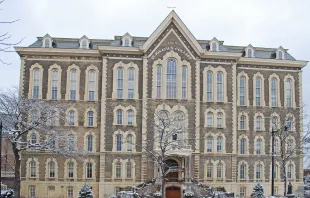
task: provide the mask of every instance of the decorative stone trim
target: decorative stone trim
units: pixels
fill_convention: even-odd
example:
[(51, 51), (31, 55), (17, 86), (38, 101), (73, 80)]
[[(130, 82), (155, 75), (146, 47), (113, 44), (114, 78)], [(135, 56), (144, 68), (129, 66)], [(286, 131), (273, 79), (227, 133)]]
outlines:
[(296, 108), (294, 107), (296, 107), (295, 94), (295, 81), (294, 77), (290, 74), (287, 74), (284, 78), (284, 106), (287, 107), (286, 92), (286, 80), (291, 79), (292, 83), (291, 92), (292, 90), (292, 107)]
[[(122, 106), (123, 105), (119, 105), (115, 107), (113, 111), (114, 116), (113, 125), (118, 125), (117, 122), (117, 110), (122, 110), (123, 114), (122, 113), (123, 118), (122, 119), (123, 123), (121, 125), (127, 126), (125, 125), (131, 126), (135, 126), (135, 127), (137, 126), (136, 119), (137, 112), (135, 108), (136, 107), (134, 107), (130, 105), (126, 107)], [(129, 110), (132, 110), (133, 112), (133, 121), (132, 125), (128, 125), (128, 114), (127, 114)]]
[[(243, 71), (242, 70), (239, 74), (238, 72), (237, 81), (237, 94), (238, 92), (237, 105), (240, 106), (249, 106), (250, 102), (249, 104), (249, 78), (247, 74)], [(245, 104), (244, 105), (240, 105), (240, 79), (241, 77), (245, 77), (245, 89), (244, 98), (245, 96), (244, 100)]]
[[(222, 72), (223, 74), (223, 102), (226, 103), (228, 102), (227, 95), (227, 73), (225, 69), (221, 66), (219, 66), (215, 68), (210, 65), (209, 66), (204, 68), (203, 73), (203, 102), (217, 102), (217, 76), (218, 72)], [(208, 71), (211, 71), (213, 75), (212, 76), (212, 99), (211, 101), (207, 101), (207, 75)]]
[[(96, 109), (95, 109), (91, 107), (90, 107), (86, 109), (84, 115), (84, 127), (88, 127), (90, 128), (97, 127), (97, 114)], [(93, 126), (89, 126), (88, 123), (88, 112), (89, 112), (92, 111), (93, 113)]]
[(219, 128), (226, 128), (226, 114), (224, 110), (220, 108), (221, 109), (215, 109), (215, 110), (210, 107), (207, 109), (206, 110), (204, 114), (205, 114), (205, 122), (204, 126), (205, 128), (208, 127), (207, 118), (208, 113), (210, 113), (210, 111), (213, 115), (213, 123), (212, 127), (218, 128), (217, 125), (217, 123), (218, 113), (222, 113), (223, 114), (222, 121), (222, 127)]
[(47, 100), (52, 100), (52, 71), (53, 69), (57, 69), (58, 71), (58, 75), (57, 79), (58, 77), (57, 92), (57, 100), (61, 100), (61, 82), (62, 70), (60, 66), (56, 64), (54, 64), (50, 66), (48, 70), (48, 87), (47, 94), (46, 96)]
[[(48, 179), (53, 179), (58, 180), (58, 164), (56, 159), (52, 157), (50, 159), (49, 157), (46, 161), (45, 166), (45, 177), (46, 181)], [(49, 165), (50, 162), (54, 162), (55, 164), (55, 175), (54, 177), (50, 177), (49, 170), (50, 170)]]
[(84, 148), (86, 152), (91, 152), (89, 151), (88, 150), (88, 142), (87, 144), (88, 140), (88, 136), (91, 135), (92, 137), (92, 149), (91, 153), (96, 153), (96, 140), (97, 138), (95, 133), (91, 131), (87, 131), (84, 136)]
[[(200, 151), (200, 104), (200, 89), (197, 87), (200, 87), (200, 60), (196, 60), (195, 75), (196, 82), (195, 87), (196, 85), (195, 94), (196, 94), (195, 97), (195, 129), (196, 127), (195, 134), (195, 139), (196, 137), (195, 146), (195, 152), (199, 153)], [(196, 155), (195, 157), (195, 163), (197, 160), (199, 164), (199, 157), (196, 161)], [(196, 174), (196, 172), (195, 171), (195, 178), (197, 173), (198, 175), (199, 173), (199, 169)]]
[[(191, 100), (192, 96), (191, 95), (191, 82), (192, 84), (191, 75), (191, 67), (190, 63), (185, 60), (182, 60), (178, 53), (174, 52), (176, 51), (171, 50), (171, 51), (166, 53), (163, 57), (162, 59), (155, 60), (152, 66), (152, 72), (153, 76), (152, 81), (152, 98), (155, 99), (168, 99), (166, 96), (166, 76), (167, 72), (166, 69), (165, 69), (169, 58), (172, 58), (176, 60), (176, 83), (177, 81), (176, 88), (176, 99), (183, 99), (182, 96), (182, 66), (186, 66), (187, 68), (187, 98), (184, 100)], [(162, 77), (161, 90), (161, 98), (157, 98), (157, 71), (156, 69), (158, 65), (162, 65), (162, 74), (161, 72)]]
[(113, 66), (113, 86), (112, 99), (118, 99), (117, 96), (117, 70), (118, 68), (122, 68), (124, 69), (123, 78), (123, 98), (119, 98), (122, 99), (129, 99), (128, 96), (128, 71), (131, 67), (132, 68), (135, 70), (134, 79), (134, 95), (133, 99), (139, 99), (138, 85), (139, 77), (139, 70), (138, 65), (132, 62), (125, 64), (121, 61), (120, 61)]
[[(100, 152), (104, 152), (105, 150), (105, 136), (106, 118), (106, 95), (107, 77), (107, 61), (108, 61), (106, 57), (102, 57), (102, 86), (101, 105), (101, 112), (100, 116), (101, 120), (100, 125), (101, 125), (100, 130)], [(100, 176), (105, 175), (103, 174), (105, 173), (100, 171)]]
[(98, 67), (94, 66), (95, 65), (90, 65), (90, 67), (89, 65), (85, 71), (85, 86), (84, 101), (89, 101), (89, 96), (88, 98), (89, 90), (89, 85), (88, 87), (89, 79), (89, 72), (90, 70), (94, 70), (95, 72), (95, 94), (94, 101), (98, 101), (98, 99), (99, 91), (98, 93), (99, 85), (98, 87), (99, 81), (99, 72)]
[[(236, 122), (239, 121), (235, 118), (237, 118), (237, 89), (236, 80), (237, 82), (236, 73), (236, 63), (234, 64), (232, 64), (232, 133), (233, 131), (232, 138), (232, 152), (233, 154), (237, 154), (238, 150), (237, 152), (237, 128), (238, 126)], [(236, 164), (233, 164), (232, 167), (232, 171), (236, 171)], [(232, 175), (232, 178), (236, 177), (234, 176), (236, 175)], [(234, 160), (236, 159), (235, 157)]]
[[(91, 180), (95, 181), (96, 179), (96, 163), (94, 159), (86, 159), (85, 161), (84, 159), (83, 166), (83, 179), (86, 180)], [(91, 163), (92, 165), (92, 178), (87, 178), (86, 173), (87, 175), (87, 163)]]
[(79, 93), (80, 85), (80, 74), (81, 72), (79, 67), (74, 64), (70, 66), (69, 66), (67, 70), (67, 75), (66, 92), (65, 99), (68, 100), (70, 100), (70, 72), (72, 69), (76, 69), (77, 73), (76, 74), (76, 100), (74, 101), (79, 101), (80, 99), (80, 91)]
[[(143, 86), (142, 91), (142, 146), (145, 147), (146, 147), (147, 143), (147, 119), (148, 121), (147, 112), (147, 106), (148, 90), (148, 86)], [(148, 161), (147, 163), (147, 158), (146, 154), (143, 153), (141, 159), (141, 180), (144, 181), (146, 180), (147, 172), (147, 167)], [(146, 56), (144, 56), (143, 59), (143, 85), (146, 85), (148, 81), (148, 60)]]
[[(132, 130), (127, 131), (123, 132), (125, 131), (118, 130), (113, 133), (113, 146), (112, 151), (115, 152), (128, 152), (133, 153), (131, 152), (136, 152), (136, 137), (135, 132), (131, 131)], [(117, 151), (116, 148), (117, 147), (116, 142), (116, 136), (120, 134), (122, 137), (122, 151)], [(127, 143), (126, 139), (128, 135), (132, 135), (132, 151), (127, 151)]]
[[(75, 159), (71, 158), (70, 159), (66, 159), (64, 165), (64, 178), (68, 180), (72, 180), (77, 181), (77, 163)], [(69, 162), (73, 162), (73, 176), (71, 179), (68, 174), (69, 174), (68, 169), (68, 164)]]
[[(238, 117), (238, 125), (237, 123), (238, 127), (238, 130), (249, 130), (249, 118), (248, 113), (247, 113), (243, 111), (241, 112), (239, 112)], [(240, 125), (241, 121), (241, 117), (244, 116), (245, 116), (245, 125), (244, 127), (246, 128), (242, 129), (241, 128), (241, 123)]]
[[(255, 136), (254, 141), (254, 155), (264, 155), (265, 153), (265, 140), (263, 136), (261, 135), (257, 135), (259, 136)], [(261, 139), (262, 141), (261, 148), (261, 152), (260, 154), (256, 154), (257, 147), (257, 143), (258, 139)]]
[[(239, 136), (238, 141), (238, 154), (241, 155), (248, 155), (249, 153), (249, 140), (247, 136), (243, 134)], [(244, 154), (241, 154), (240, 151), (241, 139), (243, 139), (243, 137), (246, 141), (245, 150)]]
[(265, 106), (265, 95), (264, 86), (265, 88), (264, 83), (265, 79), (263, 75), (259, 72), (258, 71), (255, 75), (254, 73), (253, 80), (253, 105), (255, 108), (256, 104), (256, 79), (259, 78), (261, 79), (260, 92), (260, 106)]
[(272, 107), (273, 107), (272, 104), (272, 80), (274, 77), (277, 81), (276, 92), (276, 100), (277, 104), (276, 107), (281, 107), (281, 103), (280, 94), (281, 93), (280, 86), (280, 79), (278, 75), (274, 73), (270, 75), (268, 80), (269, 82), (269, 106)]
[(24, 98), (24, 80), (25, 72), (24, 74), (25, 70), (25, 58), (23, 57), (21, 57), (21, 61), (20, 72), (20, 76), (19, 81), (20, 79), (19, 84), (19, 90), (20, 92), (19, 91), (20, 96), (23, 96)]
[[(28, 158), (26, 164), (26, 179), (32, 179), (39, 180), (39, 160), (37, 158), (33, 157), (32, 158)], [(36, 167), (36, 175), (35, 177), (31, 177), (30, 174), (31, 173), (30, 168), (30, 162), (33, 161), (34, 161), (36, 166), (35, 169)]]
[[(134, 160), (132, 159), (123, 159), (117, 158), (113, 160), (112, 165), (112, 181), (118, 180), (121, 179), (123, 183), (124, 182), (128, 182), (129, 179), (132, 179), (133, 182), (135, 182), (136, 178), (135, 172), (136, 168), (136, 164)], [(116, 163), (119, 162), (121, 163), (121, 178), (117, 178), (116, 175)], [(125, 176), (127, 176), (127, 172), (126, 165), (127, 163), (131, 163), (131, 168), (132, 166), (131, 173), (132, 178), (128, 178)]]
[(69, 119), (69, 115), (70, 117), (69, 113), (70, 111), (74, 111), (75, 112), (74, 117), (75, 115), (74, 120), (74, 125), (73, 126), (76, 126), (77, 128), (78, 124), (78, 112), (76, 108), (72, 107), (71, 107), (66, 110), (67, 120), (65, 124), (65, 126), (70, 126), (72, 125), (68, 125), (70, 124), (68, 123)]
[[(260, 182), (264, 182), (265, 180), (265, 169), (264, 162), (262, 161), (256, 161), (254, 165), (254, 175), (255, 181)], [(258, 165), (262, 165), (262, 169), (260, 173), (261, 178), (256, 178), (256, 174), (257, 168)]]
[(33, 70), (35, 69), (39, 69), (39, 95), (38, 99), (43, 99), (42, 96), (42, 88), (43, 76), (43, 72), (44, 70), (42, 66), (37, 63), (33, 64), (29, 70), (30, 73), (29, 78), (29, 88), (28, 97), (29, 99), (33, 99)]
[[(254, 114), (254, 127), (253, 131), (265, 131), (265, 118), (263, 114), (264, 113), (258, 112)], [(261, 117), (262, 118), (261, 123), (261, 128), (260, 126), (261, 130), (257, 130), (257, 123), (256, 121), (258, 117)]]

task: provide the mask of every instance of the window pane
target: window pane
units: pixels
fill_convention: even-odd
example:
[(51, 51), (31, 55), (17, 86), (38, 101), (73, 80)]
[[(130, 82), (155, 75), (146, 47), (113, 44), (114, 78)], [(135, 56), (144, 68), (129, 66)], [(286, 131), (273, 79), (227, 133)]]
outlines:
[(70, 89), (70, 100), (76, 100), (76, 96), (77, 82), (77, 71), (74, 69), (73, 68), (70, 72), (70, 87), (69, 85)]
[(223, 113), (218, 113), (217, 116), (217, 128), (222, 128), (223, 126)]
[(82, 47), (83, 49), (87, 49), (88, 48), (87, 43), (88, 43), (87, 40), (83, 39), (85, 40), (82, 40)]
[(30, 164), (30, 177), (36, 177), (36, 162), (35, 161), (31, 161)]
[(208, 113), (207, 116), (207, 126), (209, 127), (213, 127), (213, 113)]
[(133, 137), (130, 133), (129, 136), (128, 134), (126, 138), (127, 146), (127, 151), (132, 151), (133, 139)]
[(187, 97), (187, 68), (186, 66), (182, 66), (182, 99), (186, 99)]
[(134, 94), (135, 80), (135, 70), (132, 68), (131, 67), (128, 71), (128, 98), (130, 99), (134, 98)]
[(88, 126), (92, 127), (93, 125), (94, 127), (94, 113), (91, 111), (89, 111), (88, 114)]
[(38, 99), (39, 98), (39, 94), (40, 80), (40, 70), (37, 68), (33, 70), (33, 97), (34, 99)]
[(127, 163), (126, 166), (126, 176), (127, 178), (131, 178), (132, 176), (132, 168), (131, 163)]
[(240, 119), (240, 129), (245, 129), (245, 125), (246, 117), (245, 116), (241, 116)]
[(222, 137), (218, 137), (217, 140), (217, 152), (222, 152), (223, 138)]
[(222, 178), (223, 165), (222, 164), (218, 164), (217, 167), (217, 178)]
[(212, 178), (213, 166), (213, 164), (209, 163), (207, 166), (207, 178)]
[(261, 91), (262, 81), (260, 77), (259, 77), (257, 78), (256, 79), (256, 106), (261, 106)]
[(122, 137), (119, 133), (117, 136), (116, 134), (116, 151), (122, 151)]
[(68, 177), (71, 178), (73, 177), (74, 167), (74, 163), (72, 162), (68, 162)]
[(86, 167), (87, 165), (86, 169), (87, 167), (87, 172), (86, 175), (87, 173), (87, 178), (92, 178), (92, 170), (93, 166), (92, 168), (92, 163), (87, 163)]
[(217, 51), (217, 43), (216, 42), (212, 42), (212, 51)]
[(44, 41), (45, 48), (49, 48), (50, 46), (50, 39), (48, 38), (47, 37)]
[(57, 69), (53, 69), (52, 71), (52, 75), (51, 88), (51, 96), (52, 100), (57, 100), (57, 96), (58, 84), (58, 71)]
[(167, 92), (166, 94), (168, 99), (175, 99), (176, 97), (176, 60), (173, 59), (169, 59), (167, 63), (167, 67), (166, 86)]
[(123, 79), (124, 69), (122, 68), (118, 68), (117, 71), (117, 97), (118, 99), (122, 99), (123, 97)]
[(291, 79), (287, 79), (286, 82), (286, 106), (288, 107), (292, 107), (292, 83)]
[(208, 71), (207, 74), (207, 101), (209, 102), (213, 100), (213, 73), (210, 71)]
[(121, 178), (121, 163), (116, 163), (116, 168), (115, 166), (116, 170), (116, 176), (115, 174), (116, 178)]
[(94, 70), (90, 70), (88, 73), (89, 77), (88, 75), (88, 93), (89, 91), (88, 95), (88, 99), (89, 101), (93, 101), (95, 100), (95, 96), (96, 80), (96, 71)]
[(223, 74), (222, 72), (218, 72), (217, 75), (217, 102), (223, 102)]
[(117, 123), (118, 125), (122, 125), (123, 123), (123, 111), (121, 110), (117, 110)]
[(245, 154), (246, 146), (246, 141), (243, 137), (243, 139), (241, 139), (240, 144), (240, 154)]
[(245, 77), (240, 77), (240, 88), (239, 92), (240, 91), (239, 95), (240, 99), (240, 105), (245, 105)]
[(49, 177), (55, 177), (55, 164), (52, 160), (49, 164)]
[(212, 136), (208, 136), (207, 139), (207, 152), (212, 152), (213, 146), (213, 137)]
[(159, 65), (157, 67), (157, 87), (156, 98), (160, 99), (161, 98), (162, 86), (162, 67), (163, 66)]
[(248, 53), (247, 51), (248, 55), (248, 57), (252, 57), (252, 50), (250, 49), (248, 49)]
[(130, 109), (127, 113), (127, 119), (128, 123), (126, 124), (130, 125), (133, 125), (133, 111), (131, 110)]
[(271, 89), (271, 95), (272, 107), (276, 107), (277, 105), (277, 81), (274, 77), (272, 80)]
[(92, 152), (93, 148), (92, 150), (93, 144), (93, 137), (94, 136), (91, 135), (87, 136), (87, 150), (88, 152)]

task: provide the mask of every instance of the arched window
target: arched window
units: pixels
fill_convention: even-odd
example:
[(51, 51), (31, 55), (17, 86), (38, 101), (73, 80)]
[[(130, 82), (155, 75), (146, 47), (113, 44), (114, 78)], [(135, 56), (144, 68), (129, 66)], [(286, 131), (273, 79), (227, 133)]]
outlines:
[(69, 96), (70, 100), (76, 100), (76, 96), (77, 84), (77, 73), (76, 69), (71, 69), (70, 72), (70, 93), (69, 91), (70, 97)]
[(245, 87), (245, 81), (246, 81), (245, 77), (241, 76), (243, 77), (240, 77), (240, 86), (239, 91), (240, 91), (239, 95), (240, 99), (240, 105), (245, 105), (245, 90), (246, 92)]
[(277, 154), (279, 152), (279, 148), (278, 150), (279, 146), (279, 140), (277, 139), (275, 139), (274, 149), (274, 153)]
[(133, 141), (133, 136), (130, 134), (128, 134), (126, 138), (127, 146), (127, 151), (132, 151)]
[(207, 115), (207, 127), (213, 127), (213, 113), (209, 112)]
[(240, 176), (239, 174), (240, 179), (245, 179), (245, 174), (246, 170), (244, 169), (246, 169), (246, 165), (245, 164), (241, 164), (240, 167), (240, 171), (239, 169)]
[(291, 164), (289, 164), (287, 168), (287, 178), (292, 179), (293, 177), (293, 165)]
[(213, 51), (217, 51), (217, 43), (216, 42), (212, 42), (211, 47), (212, 52)]
[(247, 54), (248, 57), (252, 57), (252, 49), (248, 49)]
[(39, 99), (40, 82), (40, 70), (37, 68), (36, 67), (33, 71), (33, 98), (35, 99)]
[(124, 73), (124, 69), (121, 67), (117, 69), (117, 97), (118, 99), (122, 99), (123, 97), (123, 85)]
[(86, 166), (86, 178), (88, 179), (92, 178), (92, 173), (93, 167), (92, 163), (87, 163)]
[(57, 100), (58, 84), (58, 69), (52, 69), (52, 73), (51, 86), (51, 96), (52, 100)]
[(88, 48), (87, 44), (88, 44), (87, 40), (83, 39), (85, 40), (82, 40), (82, 47), (83, 49), (87, 49)]
[(217, 139), (217, 152), (222, 152), (223, 140), (223, 139), (220, 135)]
[(244, 138), (243, 137), (240, 141), (240, 154), (246, 154), (246, 139)]
[(55, 176), (55, 162), (51, 161), (50, 163), (49, 161), (49, 176), (50, 178), (54, 178)]
[(69, 161), (67, 165), (68, 167), (68, 176), (69, 178), (73, 178), (74, 174), (74, 162), (70, 161), (70, 163)]
[(128, 124), (127, 122), (128, 125), (133, 125), (133, 122), (134, 114), (133, 110), (128, 110), (127, 113), (127, 120)]
[(259, 77), (257, 77), (256, 80), (256, 106), (261, 106), (261, 94), (262, 96), (261, 92), (262, 88), (261, 89), (262, 85), (262, 79)]
[(182, 66), (182, 99), (186, 99), (187, 97), (187, 68), (186, 66)]
[(32, 133), (31, 136), (31, 144), (36, 144), (37, 142), (37, 137), (35, 133)]
[(223, 102), (223, 74), (222, 72), (218, 72), (217, 75), (217, 102)]
[(208, 136), (207, 139), (207, 152), (212, 152), (213, 144), (213, 137), (212, 136)]
[(87, 113), (88, 117), (88, 126), (90, 127), (94, 126), (94, 112), (92, 111), (90, 111)]
[(122, 125), (123, 123), (123, 111), (119, 109), (118, 111), (117, 109), (117, 125)]
[(240, 186), (240, 197), (243, 198), (247, 197), (246, 194), (246, 187), (242, 186), (241, 188)]
[(240, 129), (245, 129), (246, 123), (246, 116), (242, 115), (241, 117), (240, 115)]
[(89, 101), (93, 101), (95, 100), (95, 96), (96, 82), (96, 71), (92, 69), (90, 71), (89, 69), (88, 76), (88, 99)]
[(116, 151), (122, 151), (122, 135), (118, 134), (117, 136), (116, 134)]
[(261, 164), (257, 164), (256, 167), (256, 179), (261, 179), (262, 175), (262, 165)]
[(285, 125), (285, 130), (290, 131), (292, 131), (293, 127), (293, 118), (294, 117), (290, 116), (286, 118)]
[(125, 42), (124, 45), (125, 47), (129, 47), (130, 46), (130, 42), (129, 38), (125, 38)]
[(70, 112), (69, 110), (69, 118), (68, 123), (70, 126), (74, 126), (75, 124), (75, 113), (72, 109)]
[(223, 177), (222, 173), (223, 175), (223, 166), (220, 162), (217, 166), (217, 178), (222, 178)]
[(168, 99), (175, 99), (176, 97), (176, 60), (174, 59), (168, 59), (167, 64), (167, 68), (166, 85), (166, 94)]
[(217, 128), (222, 128), (223, 126), (223, 113), (219, 112), (218, 114), (217, 112)]
[(283, 59), (283, 53), (284, 52), (280, 51), (278, 53), (279, 56), (278, 59)]
[(29, 165), (30, 167), (30, 177), (36, 177), (36, 162), (34, 161), (30, 161)]
[(126, 178), (131, 178), (132, 176), (132, 165), (129, 161), (127, 164), (126, 162)]
[(273, 116), (272, 119), (271, 123), (272, 121), (271, 126), (272, 124), (272, 130), (276, 131), (278, 128), (278, 118), (275, 116)]
[(207, 91), (206, 89), (207, 93), (207, 101), (209, 102), (213, 101), (213, 75), (212, 71), (208, 71), (207, 74)]
[(260, 138), (256, 140), (256, 154), (261, 154), (262, 152), (262, 138), (261, 140)]
[(271, 85), (271, 101), (272, 107), (276, 107), (277, 105), (277, 83), (278, 83), (276, 78), (272, 78)]
[(51, 40), (48, 38), (47, 37), (44, 41), (44, 44), (45, 48), (49, 48), (50, 46)]
[(161, 98), (162, 92), (162, 67), (161, 65), (157, 65), (156, 69), (157, 67), (156, 73), (157, 71), (157, 87), (156, 98), (159, 99)]
[(286, 106), (288, 107), (292, 107), (292, 81), (291, 79), (287, 79), (286, 81), (285, 88), (286, 102)]
[(276, 163), (274, 166), (274, 178), (278, 178), (278, 174), (277, 176), (278, 170), (278, 165)]
[(92, 152), (93, 150), (93, 136), (92, 135), (88, 135), (87, 138), (87, 150), (88, 152)]
[(121, 178), (121, 163), (119, 162), (117, 162), (115, 166), (115, 177), (117, 178)]
[(128, 99), (130, 99), (134, 98), (134, 94), (135, 80), (135, 69), (133, 68), (129, 68), (128, 73)]
[(207, 166), (207, 178), (212, 178), (213, 168), (213, 164), (212, 163), (208, 163)]
[(75, 147), (74, 135), (70, 134), (69, 136), (68, 134), (68, 149), (69, 151), (73, 151)]
[(256, 131), (262, 131), (262, 117), (261, 116), (257, 116), (256, 119)]

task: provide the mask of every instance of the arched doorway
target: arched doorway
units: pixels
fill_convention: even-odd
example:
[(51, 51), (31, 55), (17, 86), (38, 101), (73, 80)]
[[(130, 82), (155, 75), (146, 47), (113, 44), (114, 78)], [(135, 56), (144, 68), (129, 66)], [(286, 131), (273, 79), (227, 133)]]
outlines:
[(166, 165), (165, 170), (166, 173), (165, 178), (169, 179), (168, 180), (168, 182), (177, 182), (178, 180), (178, 171), (179, 165), (177, 161), (173, 159), (169, 159), (165, 161)]
[(174, 186), (170, 186), (166, 188), (166, 198), (181, 198), (181, 191), (180, 187)]

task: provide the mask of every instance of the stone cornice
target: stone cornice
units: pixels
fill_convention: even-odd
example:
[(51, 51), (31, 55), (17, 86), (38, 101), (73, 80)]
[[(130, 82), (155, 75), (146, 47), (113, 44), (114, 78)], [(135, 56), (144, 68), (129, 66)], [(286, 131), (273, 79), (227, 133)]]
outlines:
[(14, 47), (16, 51), (20, 56), (23, 55), (63, 55), (82, 56), (95, 56), (99, 57), (100, 55), (99, 51), (98, 50), (86, 49), (69, 49), (51, 48), (38, 48), (20, 47)]
[(206, 51), (200, 56), (203, 58), (226, 58), (239, 59), (242, 55), (242, 53), (236, 53), (228, 52), (212, 51)]
[(136, 47), (130, 47), (114, 46), (98, 46), (98, 50), (102, 53), (107, 53), (124, 54), (136, 54), (143, 55), (143, 51)]
[(296, 67), (301, 68), (305, 67), (308, 63), (308, 61), (294, 60), (296, 61), (288, 60), (270, 59), (253, 58), (249, 58), (243, 57), (239, 59), (237, 63), (240, 64), (247, 64), (264, 65), (280, 66), (285, 67)]

